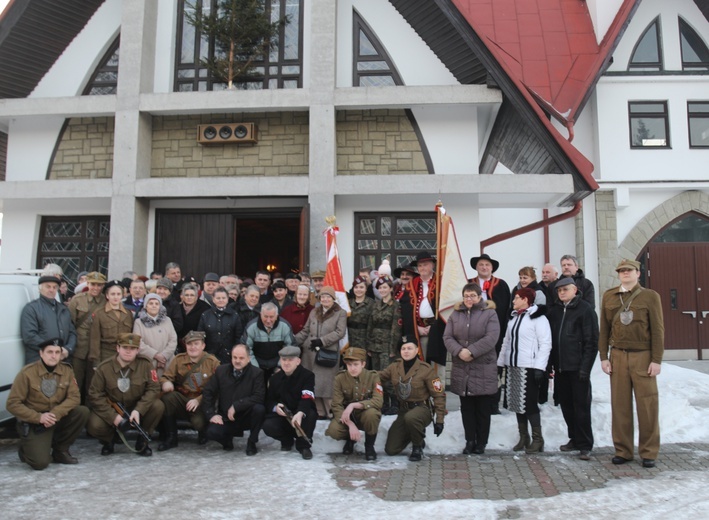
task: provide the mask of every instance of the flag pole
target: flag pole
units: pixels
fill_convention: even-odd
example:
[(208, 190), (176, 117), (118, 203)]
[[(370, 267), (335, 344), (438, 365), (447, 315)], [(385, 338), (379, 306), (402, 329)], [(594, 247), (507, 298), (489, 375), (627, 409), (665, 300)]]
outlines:
[(434, 278), (436, 291), (435, 296), (435, 318), (438, 319), (438, 313), (441, 289), (440, 282), (441, 282), (442, 260), (444, 258), (442, 255), (442, 229), (441, 208), (444, 207), (440, 198), (435, 207), (436, 211), (436, 234), (437, 238), (435, 272)]

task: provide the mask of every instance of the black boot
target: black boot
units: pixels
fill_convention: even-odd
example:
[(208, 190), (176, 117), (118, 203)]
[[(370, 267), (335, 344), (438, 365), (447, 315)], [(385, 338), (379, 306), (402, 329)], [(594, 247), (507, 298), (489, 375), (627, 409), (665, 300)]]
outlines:
[(138, 453), (137, 454), (141, 456), (147, 457), (152, 456), (152, 451), (145, 439), (141, 434), (136, 441), (135, 449)]
[(342, 453), (345, 455), (350, 455), (354, 452), (354, 448), (355, 442), (349, 439), (347, 439), (344, 446), (343, 445)]
[[(105, 456), (110, 455), (114, 453), (114, 443), (111, 441), (112, 442), (102, 443), (101, 455)], [(22, 456), (21, 459), (22, 461)]]
[(466, 455), (469, 455), (473, 453), (473, 450), (476, 444), (472, 441), (466, 441), (466, 444), (464, 449), (462, 453)]
[(365, 459), (368, 461), (373, 461), (377, 459), (377, 454), (374, 447), (377, 435), (365, 434)]
[(418, 446), (413, 446), (412, 451), (409, 457), (409, 460), (415, 462), (421, 461), (423, 453), (422, 447)]
[(165, 451), (178, 446), (177, 425), (177, 420), (175, 416), (163, 417), (163, 423), (161, 426), (161, 439), (158, 447), (158, 451)]

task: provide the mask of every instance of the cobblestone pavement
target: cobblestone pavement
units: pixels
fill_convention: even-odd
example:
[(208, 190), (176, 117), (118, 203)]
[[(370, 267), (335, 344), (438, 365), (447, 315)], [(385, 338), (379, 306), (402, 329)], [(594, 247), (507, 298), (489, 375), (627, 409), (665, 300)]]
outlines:
[[(432, 455), (415, 464), (402, 455), (403, 469), (368, 470), (361, 454), (330, 456), (336, 467), (333, 473), (339, 487), (350, 490), (361, 488), (369, 490), (373, 495), (388, 501), (431, 501), (443, 499), (473, 499), (506, 500), (550, 497), (564, 493), (579, 492), (602, 488), (610, 481), (617, 479), (651, 479), (663, 472), (705, 470), (709, 460), (709, 444), (663, 444), (656, 468), (646, 469), (641, 466), (640, 459), (618, 466), (611, 464), (613, 450), (609, 448), (594, 451), (590, 461), (580, 461), (577, 453), (553, 452), (533, 455), (515, 454), (510, 451), (488, 451), (483, 455)], [(514, 511), (510, 510), (510, 518), (515, 518)]]

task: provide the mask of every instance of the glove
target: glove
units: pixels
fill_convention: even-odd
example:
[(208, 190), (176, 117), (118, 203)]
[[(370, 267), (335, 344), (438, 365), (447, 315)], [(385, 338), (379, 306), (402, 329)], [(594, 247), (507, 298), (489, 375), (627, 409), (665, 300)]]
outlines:
[(311, 348), (316, 349), (314, 348), (319, 348), (323, 347), (323, 341), (319, 338), (315, 338), (317, 339), (312, 339), (310, 343)]
[(440, 436), (443, 431), (444, 427), (444, 424), (442, 423), (435, 423), (433, 428), (435, 436)]
[(124, 417), (117, 427), (117, 430), (122, 431), (120, 432), (126, 433), (131, 428), (130, 421), (129, 419), (125, 418)]
[(544, 371), (539, 369), (534, 369), (534, 376), (535, 382), (540, 385), (543, 381), (546, 375)]
[(579, 375), (579, 381), (581, 382), (585, 382), (589, 381), (589, 374), (585, 372), (581, 372), (580, 370)]

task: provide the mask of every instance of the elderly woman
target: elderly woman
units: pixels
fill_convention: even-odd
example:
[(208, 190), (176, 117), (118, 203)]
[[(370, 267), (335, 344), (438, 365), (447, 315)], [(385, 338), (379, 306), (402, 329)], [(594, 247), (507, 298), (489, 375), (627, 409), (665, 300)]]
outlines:
[(314, 307), (310, 303), (310, 289), (309, 285), (299, 284), (295, 292), (294, 299), (294, 305), (287, 306), (280, 315), (282, 319), (286, 320), (291, 326), (293, 334), (296, 335), (303, 329)]
[(537, 281), (535, 268), (530, 266), (525, 266), (518, 271), (519, 277), (519, 283), (515, 286), (511, 292), (511, 298), (513, 299), (518, 290), (524, 288), (529, 288), (535, 291), (535, 296), (534, 305), (546, 305), (546, 295), (542, 288)]
[[(347, 329), (347, 313), (335, 301), (335, 289), (330, 286), (324, 286), (318, 296), (320, 305), (312, 310), (304, 327), (296, 336), (296, 341), (302, 348), (302, 366), (315, 373), (315, 402), (320, 419), (327, 419), (329, 416), (333, 393), (333, 380), (339, 369), (339, 341), (345, 336)], [(322, 350), (336, 353), (331, 361), (326, 360), (323, 355), (317, 355)]]
[(166, 367), (174, 356), (177, 345), (177, 335), (170, 319), (167, 315), (166, 310), (159, 295), (151, 293), (145, 296), (143, 308), (137, 314), (132, 331), (141, 337), (139, 354), (151, 359), (154, 367), (157, 371), (158, 377), (161, 377)]
[[(528, 287), (519, 290), (513, 300), (513, 312), (507, 326), (507, 330), (497, 362), (498, 366), (505, 366), (507, 371), (507, 408), (516, 413), (520, 438), (519, 442), (513, 447), (514, 452), (525, 449), (527, 453), (543, 452), (544, 445), (538, 403), (539, 386), (545, 376), (545, 371), (551, 350), (551, 328), (545, 315), (545, 307), (540, 308), (533, 303), (536, 295), (534, 290)], [(532, 425), (532, 440), (530, 444), (527, 422)]]
[(89, 354), (88, 359), (96, 366), (101, 362), (115, 356), (118, 336), (124, 333), (131, 333), (133, 329), (133, 317), (131, 312), (125, 308), (122, 301), (124, 297), (123, 292), (124, 287), (119, 280), (111, 280), (104, 287), (104, 293), (107, 301), (104, 307), (97, 310), (94, 315), (89, 334)]
[(366, 281), (363, 277), (359, 276), (354, 279), (352, 289), (352, 296), (349, 301), (351, 312), (347, 320), (348, 338), (350, 346), (367, 350), (367, 329), (370, 316), (371, 316), (374, 300), (366, 295), (367, 291), (367, 285)]
[(481, 299), (482, 290), (478, 284), (470, 283), (464, 286), (462, 292), (463, 302), (458, 304), (448, 320), (443, 337), (445, 346), (452, 358), (451, 381), (451, 391), (460, 397), (460, 407), (466, 442), (463, 454), (483, 454), (488, 441), (492, 414), (498, 389), (496, 344), (499, 336), (499, 322), (495, 309), (495, 302)]
[[(402, 338), (402, 320), (400, 304), (392, 296), (394, 282), (389, 276), (380, 276), (375, 283), (375, 288), (381, 296), (381, 300), (377, 300), (373, 303), (367, 326), (367, 334), (366, 349), (373, 370), (381, 371), (386, 369), (398, 355), (398, 348)], [(388, 415), (396, 415), (398, 411), (398, 401), (394, 395), (391, 383), (384, 383), (384, 402), (381, 414)]]

